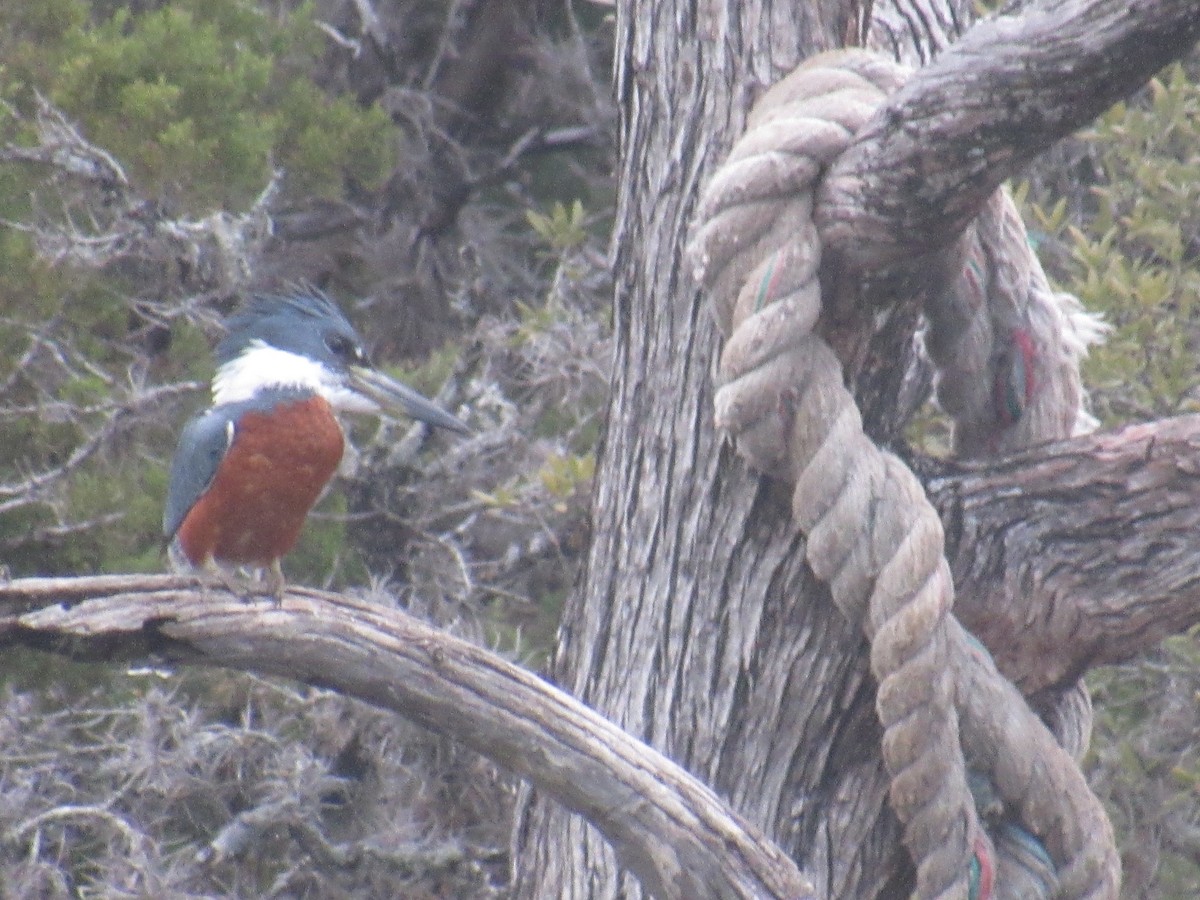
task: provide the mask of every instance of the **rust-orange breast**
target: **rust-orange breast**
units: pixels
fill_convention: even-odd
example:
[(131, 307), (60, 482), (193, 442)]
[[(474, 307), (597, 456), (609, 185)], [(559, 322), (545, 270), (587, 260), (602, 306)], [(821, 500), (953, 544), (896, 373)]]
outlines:
[(294, 546), (307, 515), (338, 466), (344, 450), (343, 432), (327, 401), (317, 396), (280, 404), (268, 411), (248, 411), (238, 420), (234, 441), (221, 462), (209, 488), (190, 509), (179, 528), (178, 537), (185, 555), (193, 565), (201, 565), (208, 557), (228, 564), (266, 566), (283, 556)]

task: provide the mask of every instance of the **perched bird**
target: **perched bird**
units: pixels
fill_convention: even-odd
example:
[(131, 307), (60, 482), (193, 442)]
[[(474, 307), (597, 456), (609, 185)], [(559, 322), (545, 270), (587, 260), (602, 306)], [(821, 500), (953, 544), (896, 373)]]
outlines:
[(183, 430), (172, 464), (162, 527), (174, 560), (223, 577), (221, 565), (266, 570), (273, 595), (282, 597), (284, 582), (280, 561), (293, 548), (307, 515), (341, 462), (345, 440), (336, 412), (374, 413), (398, 411), (438, 427), (464, 433), (468, 430), (462, 422), (424, 397), (369, 366), (360, 336), (330, 299), (318, 291), (282, 296), (258, 296), (228, 322), (228, 332), (216, 349), (217, 372), (212, 382), (212, 407), (190, 421)]

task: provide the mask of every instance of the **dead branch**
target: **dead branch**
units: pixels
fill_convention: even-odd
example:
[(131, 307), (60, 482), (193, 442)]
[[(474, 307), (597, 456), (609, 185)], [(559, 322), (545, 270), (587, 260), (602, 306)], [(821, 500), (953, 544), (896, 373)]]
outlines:
[(1200, 416), (1192, 415), (1142, 424), (1044, 446), (1001, 460), (976, 465), (914, 460), (945, 527), (947, 549), (959, 598), (954, 609), (962, 622), (989, 647), (1000, 669), (1027, 694), (1067, 685), (1093, 666), (1124, 661), (1200, 621), (1200, 558), (1195, 551), (1195, 536), (1200, 530)]
[(1019, 15), (994, 17), (976, 25), (949, 49), (919, 71), (879, 110), (829, 172), (819, 199), (817, 216), (826, 249), (854, 269), (875, 268), (924, 255), (952, 243), (1002, 181), (1020, 172), (1039, 153), (1145, 83), (1161, 67), (1184, 54), (1200, 37), (1200, 17), (1192, 0), (1047, 0), (1027, 6)]
[[(85, 433), (66, 459), (59, 464), (26, 474), (18, 480), (0, 483), (0, 515), (29, 506), (53, 505), (54, 490), (60, 486), (102, 448), (110, 444), (116, 436), (136, 426), (148, 412), (153, 411), (161, 404), (198, 390), (200, 385), (194, 382), (178, 382), (148, 388), (135, 383), (121, 388), (118, 396), (91, 407), (73, 408), (64, 404), (63, 417), (79, 420), (97, 420), (99, 424), (91, 428), (85, 428)], [(28, 413), (21, 409), (0, 408), (0, 418)], [(60, 522), (59, 526), (70, 529), (79, 527), (81, 523)], [(36, 411), (45, 417), (47, 409)], [(31, 541), (37, 539), (31, 534), (26, 536)]]
[(292, 590), (279, 605), (264, 598), (247, 601), (216, 590), (199, 591), (193, 578), (131, 575), (16, 580), (0, 585), (0, 644), (18, 644), (79, 658), (124, 661), (134, 659), (217, 666), (283, 676), (327, 688), (397, 712), (433, 731), (451, 736), (526, 779), (591, 822), (609, 839), (622, 861), (654, 895), (670, 898), (762, 897), (799, 898), (812, 896), (812, 889), (791, 860), (685, 771), (543, 680), (481, 648), (445, 634), (385, 605), (307, 589)]
[(281, 173), (276, 172), (247, 212), (236, 215), (220, 210), (199, 219), (169, 218), (155, 201), (139, 195), (120, 164), (109, 152), (91, 142), (62, 111), (39, 93), (34, 123), (38, 144), (28, 147), (11, 144), (0, 146), (0, 161), (42, 166), (48, 170), (47, 183), (58, 189), (57, 207), (53, 213), (41, 211), (36, 222), (2, 222), (9, 227), (29, 233), (40, 256), (55, 265), (63, 264), (82, 269), (105, 269), (130, 260), (144, 260), (169, 272), (179, 266), (181, 283), (195, 293), (213, 290), (230, 294), (250, 283), (252, 271), (271, 232), (270, 210), (278, 192)]

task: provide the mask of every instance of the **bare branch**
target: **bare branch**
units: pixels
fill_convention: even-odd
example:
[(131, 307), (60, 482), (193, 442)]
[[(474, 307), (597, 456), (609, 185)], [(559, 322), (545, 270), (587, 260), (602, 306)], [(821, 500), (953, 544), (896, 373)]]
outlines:
[[(111, 154), (87, 141), (73, 123), (44, 96), (37, 91), (36, 130), (39, 142), (37, 146), (27, 147), (9, 143), (0, 152), (0, 160), (43, 164), (59, 170), (73, 177), (92, 182), (106, 189), (127, 189), (130, 183), (123, 168)], [(15, 116), (16, 110), (8, 104), (8, 111)]]
[(20, 838), (30, 831), (36, 831), (51, 821), (85, 819), (95, 821), (119, 834), (126, 843), (131, 853), (141, 851), (144, 856), (146, 838), (120, 816), (105, 807), (93, 805), (61, 805), (46, 811), (24, 822), (12, 830), (6, 837), (11, 840)]
[(1200, 621), (1200, 558), (1195, 551), (1195, 535), (1200, 532), (1200, 416), (1187, 416), (1134, 426), (1048, 445), (990, 464), (956, 464), (916, 460), (927, 490), (942, 517), (958, 598), (955, 609), (960, 620), (990, 648), (1000, 669), (1027, 694), (1068, 684), (1093, 666), (1125, 660)]
[(252, 267), (271, 231), (269, 210), (277, 194), (282, 174), (276, 171), (248, 211), (236, 215), (220, 210), (197, 220), (168, 218), (153, 202), (139, 195), (116, 158), (94, 144), (50, 101), (39, 95), (35, 124), (38, 143), (30, 147), (8, 144), (0, 149), (0, 160), (45, 166), (51, 170), (50, 182), (60, 191), (58, 212), (41, 212), (38, 222), (2, 222), (8, 227), (30, 233), (39, 254), (53, 264), (65, 264), (85, 269), (102, 269), (126, 259), (150, 260), (173, 272), (176, 263), (186, 262), (186, 286), (200, 290), (218, 289), (230, 292), (250, 281)]
[(999, 16), (980, 23), (932, 63), (921, 69), (880, 109), (830, 171), (819, 199), (818, 220), (826, 247), (852, 268), (881, 267), (949, 246), (1002, 181), (1021, 171), (1036, 155), (1142, 85), (1158, 69), (1184, 54), (1200, 37), (1200, 19), (1193, 0), (1046, 0), (1012, 16)]
[(137, 422), (140, 414), (151, 409), (164, 400), (199, 389), (200, 385), (192, 381), (157, 386), (149, 389), (133, 386), (124, 395), (97, 407), (70, 410), (74, 416), (94, 416), (102, 418), (101, 425), (88, 433), (60, 465), (32, 473), (19, 480), (0, 484), (0, 514), (8, 513), (17, 508), (46, 502), (48, 491), (76, 471), (101, 448), (107, 445), (116, 436)]
[(0, 586), (0, 644), (20, 644), (82, 658), (116, 660), (156, 658), (175, 663), (213, 665), (279, 675), (330, 688), (402, 714), (432, 730), (456, 738), (524, 778), (585, 817), (606, 835), (627, 867), (656, 895), (669, 898), (768, 897), (796, 899), (813, 895), (794, 863), (692, 776), (551, 685), (487, 651), (436, 630), (384, 605), (311, 590), (293, 590), (281, 603), (245, 601), (214, 590), (197, 591), (193, 579), (168, 576), (119, 576), (70, 579), (21, 579)]

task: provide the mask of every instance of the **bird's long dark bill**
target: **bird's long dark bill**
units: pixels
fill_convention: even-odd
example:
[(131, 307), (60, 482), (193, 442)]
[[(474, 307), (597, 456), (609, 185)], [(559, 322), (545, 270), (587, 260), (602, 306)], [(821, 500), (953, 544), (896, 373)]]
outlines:
[(435, 426), (462, 433), (468, 433), (469, 429), (464, 423), (415, 391), (377, 370), (363, 367), (351, 367), (350, 374), (354, 388), (378, 404), (384, 412), (400, 412)]

